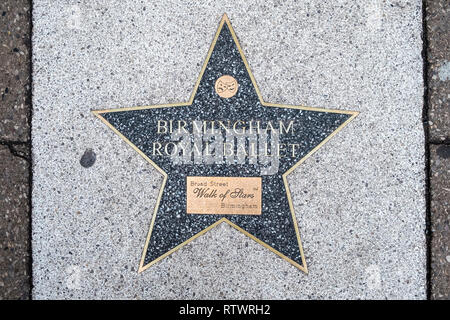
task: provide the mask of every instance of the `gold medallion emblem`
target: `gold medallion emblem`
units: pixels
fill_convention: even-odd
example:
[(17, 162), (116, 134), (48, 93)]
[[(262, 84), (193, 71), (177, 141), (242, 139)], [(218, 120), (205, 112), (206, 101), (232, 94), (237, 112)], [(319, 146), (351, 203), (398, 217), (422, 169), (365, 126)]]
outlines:
[(237, 93), (238, 88), (238, 84), (235, 78), (229, 75), (224, 75), (217, 79), (217, 80), (215, 84), (215, 90), (218, 95), (223, 98), (229, 98), (233, 96)]

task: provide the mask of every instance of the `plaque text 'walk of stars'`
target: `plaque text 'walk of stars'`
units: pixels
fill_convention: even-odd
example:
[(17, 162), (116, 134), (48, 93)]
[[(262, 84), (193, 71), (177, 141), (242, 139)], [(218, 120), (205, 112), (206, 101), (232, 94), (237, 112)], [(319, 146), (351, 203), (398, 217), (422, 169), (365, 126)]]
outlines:
[(139, 268), (141, 272), (220, 223), (225, 222), (237, 229), (305, 272), (307, 268), (286, 176), (354, 118), (357, 112), (275, 104), (264, 102), (228, 18), (224, 14), (191, 97), (186, 103), (92, 111), (98, 117), (159, 171), (164, 177), (145, 244)]

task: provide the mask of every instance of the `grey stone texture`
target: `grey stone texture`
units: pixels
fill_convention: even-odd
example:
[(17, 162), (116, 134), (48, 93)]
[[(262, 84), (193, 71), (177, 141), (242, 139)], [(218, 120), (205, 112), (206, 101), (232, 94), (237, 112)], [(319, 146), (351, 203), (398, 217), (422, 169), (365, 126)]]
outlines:
[(428, 46), (427, 50), (428, 66), (428, 108), (429, 126), (430, 160), (431, 232), (431, 299), (450, 299), (450, 252), (449, 248), (450, 238), (450, 220), (449, 216), (450, 180), (450, 88), (450, 2), (443, 0), (426, 1), (426, 17)]
[(29, 239), (29, 182), (28, 178), (29, 166), (28, 161), (14, 154), (19, 153), (24, 156), (27, 156), (27, 146), (15, 146), (12, 153), (8, 146), (0, 145), (0, 248), (1, 252), (0, 257), (0, 299), (28, 299), (30, 292), (30, 276), (29, 267), (30, 259), (29, 248), (30, 244)]
[(429, 110), (430, 140), (434, 142), (450, 142), (450, 22), (450, 1), (446, 0), (434, 0), (430, 1), (426, 1), (426, 18), (428, 46), (427, 54), (428, 62), (428, 74), (429, 96), (428, 105)]
[(431, 220), (432, 242), (431, 246), (432, 250), (431, 265), (431, 299), (450, 299), (450, 208), (450, 145), (431, 145), (431, 156)]
[(31, 37), (30, 31), (31, 17), (30, 12), (31, 8), (29, 0), (5, 0), (0, 2), (0, 252), (0, 299), (30, 299), (30, 228), (29, 188), (30, 130), (29, 126), (30, 104), (30, 59)]
[[(301, 1), (122, 1), (91, 0), (87, 1), (35, 0), (33, 15), (33, 157), (33, 298), (93, 298), (168, 299), (172, 298), (389, 299), (426, 299), (426, 264), (424, 174), (424, 134), (421, 119), (423, 102), (421, 1)], [(305, 274), (241, 233), (223, 224), (205, 234), (142, 273), (136, 273), (162, 178), (160, 174), (92, 114), (90, 110), (188, 101), (221, 17), (225, 11), (232, 22), (265, 101), (359, 111), (360, 115), (288, 177), (309, 271)], [(88, 148), (97, 155), (91, 166), (82, 166), (80, 161)]]
[(0, 139), (14, 141), (28, 141), (30, 132), (28, 122), (29, 124), (30, 101), (29, 97), (30, 85), (30, 44), (31, 40), (30, 29), (31, 18), (30, 13), (31, 8), (28, 0), (2, 0), (0, 3), (0, 107)]

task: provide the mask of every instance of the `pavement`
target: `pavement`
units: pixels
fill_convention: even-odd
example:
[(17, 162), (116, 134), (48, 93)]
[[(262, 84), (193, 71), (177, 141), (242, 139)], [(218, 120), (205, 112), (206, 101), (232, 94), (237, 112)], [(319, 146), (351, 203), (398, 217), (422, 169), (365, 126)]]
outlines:
[[(34, 185), (33, 280), (31, 276), (30, 241), (30, 53), (30, 1), (11, 1), (0, 3), (0, 90), (2, 97), (0, 120), (0, 203), (0, 238), (0, 299), (55, 298), (177, 298), (181, 297), (240, 298), (376, 298), (449, 299), (450, 285), (449, 219), (448, 212), (450, 163), (449, 86), (449, 5), (447, 1), (426, 1), (425, 90), (421, 85), (421, 1), (380, 1), (371, 6), (346, 2), (332, 10), (313, 1), (298, 9), (295, 4), (275, 4), (258, 8), (255, 12), (270, 12), (279, 29), (252, 16), (246, 18), (227, 1), (221, 9), (185, 7), (176, 2), (167, 13), (159, 6), (120, 7), (106, 10), (103, 1), (80, 2), (71, 6), (40, 0), (34, 1), (36, 95), (33, 101), (34, 115), (33, 143)], [(139, 278), (136, 267), (150, 215), (148, 205), (153, 202), (162, 179), (89, 115), (90, 107), (122, 107), (153, 103), (182, 101), (187, 99), (218, 21), (194, 21), (182, 18), (184, 12), (218, 16), (225, 8), (231, 19), (265, 99), (324, 107), (360, 106), (362, 118), (317, 155), (291, 178), (295, 190), (294, 207), (310, 207), (299, 222), (310, 270), (309, 278), (304, 278), (245, 237), (222, 225)], [(302, 43), (305, 54), (296, 52), (288, 41), (282, 37), (286, 15), (291, 9), (305, 16), (306, 24), (286, 30), (309, 30), (301, 35), (311, 43)], [(341, 32), (356, 35), (363, 30), (337, 60), (325, 49), (342, 45)], [(183, 46), (183, 29), (194, 28), (201, 40), (197, 47)], [(288, 80), (302, 67), (304, 81), (296, 87)], [(397, 230), (392, 229), (392, 220), (383, 218), (393, 210), (398, 214)], [(401, 88), (392, 95), (380, 86), (382, 80), (391, 88)], [(425, 137), (418, 130), (424, 107)], [(387, 119), (373, 107), (391, 112)], [(385, 79), (377, 69), (384, 68), (390, 77)], [(342, 199), (352, 194), (352, 204), (347, 205)], [(297, 53), (301, 58), (299, 65), (291, 64)], [(398, 135), (399, 140), (385, 133), (386, 128)], [(424, 238), (425, 220), (428, 224), (427, 245)], [(114, 24), (122, 32), (109, 33)], [(382, 202), (392, 195), (400, 200)], [(370, 53), (366, 58), (355, 46)], [(97, 15), (101, 15), (103, 23), (95, 23)], [(335, 67), (326, 61), (345, 63)], [(348, 264), (353, 251), (355, 264)], [(143, 61), (158, 61), (159, 67)], [(373, 96), (364, 87), (379, 92)], [(131, 32), (135, 35), (128, 39), (125, 32)], [(151, 34), (146, 27), (154, 23)], [(338, 24), (341, 31), (329, 28)], [(360, 171), (349, 177), (348, 171)], [(384, 126), (375, 120), (382, 117)], [(384, 36), (391, 40), (387, 47)], [(357, 26), (362, 21), (366, 29)]]
[[(382, 1), (366, 6), (366, 1), (308, 2), (282, 1), (266, 5), (260, 1), (189, 2), (176, 0), (151, 2), (88, 0), (69, 5), (65, 1), (35, 0), (33, 8), (33, 239), (33, 299), (86, 299), (138, 298), (142, 299), (201, 298), (369, 299), (426, 298), (425, 175), (423, 113), (422, 20), (421, 1), (404, 1), (392, 6)], [(162, 179), (162, 175), (92, 114), (91, 110), (108, 109), (188, 101), (224, 12), (228, 15), (265, 101), (276, 103), (361, 112), (358, 116), (287, 177), (309, 273), (305, 274), (259, 244), (226, 225), (213, 229), (141, 273), (137, 271)], [(95, 163), (87, 168), (79, 162), (90, 148), (96, 155)]]
[(430, 261), (430, 299), (450, 299), (450, 220), (449, 216), (450, 190), (450, 66), (450, 27), (449, 23), (450, 17), (450, 2), (443, 0), (427, 1), (426, 23), (427, 47), (426, 57), (428, 63), (427, 73), (428, 87), (427, 92), (427, 98), (428, 132), (428, 145), (430, 153), (430, 168), (429, 172), (430, 178), (430, 224), (431, 228), (430, 239), (431, 244)]
[(431, 257), (431, 287), (430, 289), (433, 299), (450, 299), (450, 270), (449, 266), (450, 262), (450, 241), (450, 196), (450, 146), (442, 144), (440, 145), (431, 145), (431, 194), (432, 198), (431, 203), (431, 227), (432, 241), (431, 248), (432, 252)]
[(436, 0), (432, 1), (427, 1), (427, 16), (426, 14), (427, 34), (428, 86), (428, 114), (430, 130), (429, 135), (430, 142), (433, 144), (450, 143), (450, 88), (449, 84), (450, 78), (450, 28), (449, 24), (450, 6), (449, 2), (444, 0)]
[[(0, 170), (0, 207), (2, 214), (0, 226), (0, 240), (2, 253), (0, 257), (0, 299), (28, 299), (30, 292), (30, 271), (29, 214), (29, 161), (12, 153), (8, 146), (0, 145), (0, 162), (3, 166), (7, 166), (8, 170)], [(28, 151), (28, 147), (19, 146), (18, 149), (22, 149), (25, 155)]]
[(30, 225), (30, 149), (31, 87), (31, 72), (30, 65), (31, 43), (31, 11), (30, 2), (25, 0), (5, 0), (0, 3), (0, 91), (1, 96), (0, 109), (0, 244), (0, 299), (29, 299), (31, 294)]

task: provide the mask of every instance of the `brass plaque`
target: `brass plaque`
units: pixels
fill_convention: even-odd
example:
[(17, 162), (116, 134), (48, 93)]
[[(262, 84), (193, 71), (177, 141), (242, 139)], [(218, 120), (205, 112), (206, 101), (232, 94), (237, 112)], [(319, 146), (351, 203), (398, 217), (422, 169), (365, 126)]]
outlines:
[(262, 189), (261, 177), (211, 177), (187, 176), (187, 183), (186, 191), (187, 201), (187, 214), (223, 214), (246, 215), (261, 215)]
[(237, 92), (238, 88), (238, 84), (236, 79), (233, 77), (229, 75), (223, 75), (216, 80), (215, 86), (215, 90), (218, 95), (223, 98), (230, 98), (234, 96)]

